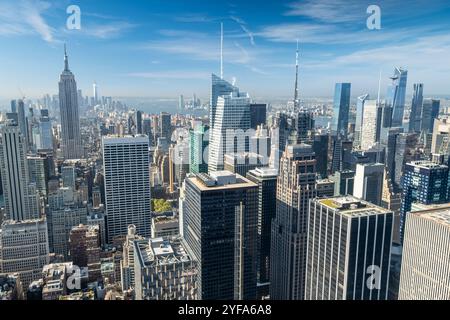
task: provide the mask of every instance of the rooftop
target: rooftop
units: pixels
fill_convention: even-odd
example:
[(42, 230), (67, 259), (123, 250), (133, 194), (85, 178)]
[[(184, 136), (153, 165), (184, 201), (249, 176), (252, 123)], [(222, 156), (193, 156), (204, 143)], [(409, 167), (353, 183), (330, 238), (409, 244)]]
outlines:
[(337, 197), (321, 199), (316, 200), (321, 204), (329, 208), (340, 212), (340, 213), (348, 215), (353, 217), (356, 216), (365, 216), (390, 213), (390, 211), (365, 201), (352, 196), (346, 196), (342, 197)]
[(411, 214), (413, 214), (429, 220), (431, 220), (440, 224), (442, 224), (449, 228), (450, 228), (450, 204), (442, 204), (444, 205), (432, 206), (428, 206), (430, 207), (423, 210), (411, 212)]
[(220, 171), (209, 174), (202, 173), (187, 178), (198, 188), (202, 191), (219, 190), (245, 188), (252, 187), (256, 187), (257, 185), (245, 178), (237, 174), (232, 173), (228, 171)]

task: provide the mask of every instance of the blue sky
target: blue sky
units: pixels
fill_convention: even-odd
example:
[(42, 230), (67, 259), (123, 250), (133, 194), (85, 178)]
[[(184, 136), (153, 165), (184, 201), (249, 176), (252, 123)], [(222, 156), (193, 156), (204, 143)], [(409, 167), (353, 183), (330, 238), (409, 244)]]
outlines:
[[(67, 42), (71, 69), (75, 73), (78, 85), (86, 94), (91, 94), (92, 82), (97, 81), (100, 95), (151, 97), (177, 97), (180, 93), (190, 97), (194, 92), (205, 98), (209, 95), (210, 72), (219, 73), (220, 22), (224, 22), (225, 40), (225, 79), (236, 78), (237, 85), (257, 99), (293, 95), (296, 38), (300, 41), (301, 56), (300, 79), (300, 93), (304, 96), (332, 96), (335, 82), (352, 82), (352, 96), (367, 92), (376, 94), (379, 72), (382, 71), (382, 93), (388, 84), (394, 66), (403, 66), (409, 70), (408, 93), (414, 82), (424, 82), (426, 95), (450, 94), (450, 2), (446, 0), (387, 1), (319, 0), (286, 1), (226, 0), (222, 1), (178, 0), (165, 1), (143, 0), (127, 1), (88, 0), (76, 1), (0, 0), (0, 98), (5, 99), (21, 96), (21, 92), (29, 97), (39, 97), (45, 93), (56, 93), (58, 78), (63, 66), (63, 43)], [(66, 30), (67, 8), (71, 3), (81, 7), (81, 30)], [(371, 3), (381, 7), (381, 30), (370, 30), (366, 28), (367, 8)]]

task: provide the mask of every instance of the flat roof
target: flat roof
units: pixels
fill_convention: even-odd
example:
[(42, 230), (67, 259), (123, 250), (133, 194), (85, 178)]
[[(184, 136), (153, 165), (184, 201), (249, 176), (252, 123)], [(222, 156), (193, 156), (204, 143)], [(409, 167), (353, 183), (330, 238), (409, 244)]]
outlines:
[(238, 174), (236, 174), (236, 183), (229, 184), (223, 185), (218, 185), (208, 186), (204, 184), (204, 183), (197, 175), (192, 177), (188, 177), (187, 179), (193, 183), (200, 191), (225, 190), (233, 189), (246, 188), (257, 187), (257, 185), (246, 178)]
[(429, 207), (431, 208), (422, 210), (416, 211), (411, 212), (410, 214), (413, 214), (429, 220), (431, 220), (444, 225), (449, 228), (450, 228), (450, 204), (442, 204), (444, 205), (436, 206), (431, 206)]
[(339, 197), (332, 197), (323, 199), (319, 199), (315, 200), (321, 204), (334, 210), (338, 211), (343, 214), (350, 216), (365, 216), (389, 213), (393, 211), (391, 211), (375, 205), (371, 203), (352, 196), (341, 196)]

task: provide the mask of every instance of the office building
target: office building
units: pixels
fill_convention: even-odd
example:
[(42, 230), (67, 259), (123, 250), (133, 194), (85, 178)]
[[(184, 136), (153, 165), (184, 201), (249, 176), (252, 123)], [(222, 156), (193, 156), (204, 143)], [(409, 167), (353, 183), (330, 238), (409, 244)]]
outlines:
[(5, 213), (6, 219), (20, 221), (39, 218), (39, 210), (36, 210), (36, 194), (32, 194), (30, 187), (28, 163), (26, 155), (27, 149), (26, 139), (21, 133), (19, 126), (9, 124), (5, 124), (0, 129), (0, 168), (4, 201)]
[(416, 132), (419, 133), (421, 132), (422, 113), (423, 101), (423, 83), (417, 83), (413, 85), (413, 97), (411, 106), (411, 110), (409, 120), (409, 132), (412, 133)]
[(347, 137), (349, 120), (350, 101), (351, 87), (351, 83), (337, 83), (335, 87), (335, 92), (333, 108), (333, 118), (331, 128), (332, 133), (343, 137)]
[(267, 163), (264, 163), (264, 157), (256, 153), (244, 152), (225, 154), (224, 161), (224, 170), (239, 174), (239, 175), (244, 176), (250, 171), (262, 166), (267, 165)]
[(413, 161), (418, 160), (420, 156), (417, 151), (418, 139), (419, 138), (418, 134), (401, 133), (397, 135), (395, 146), (394, 165), (394, 178), (393, 182), (398, 187), (402, 185), (402, 180), (404, 176), (405, 169), (405, 165), (409, 162)]
[(450, 144), (449, 146), (450, 138), (450, 120), (446, 117), (442, 117), (438, 119), (435, 119), (433, 129), (432, 139), (431, 154), (439, 154), (444, 155), (448, 158), (450, 155)]
[[(210, 123), (209, 125), (212, 130), (215, 124), (216, 113), (218, 102), (219, 96), (225, 96), (229, 95), (234, 92), (235, 93), (239, 92), (239, 89), (222, 78), (212, 73), (211, 78), (211, 95), (209, 118)], [(212, 131), (209, 133), (212, 134)]]
[(352, 195), (353, 193), (354, 187), (355, 171), (349, 170), (344, 170), (342, 171), (338, 171), (334, 173), (335, 174), (330, 177), (330, 179), (334, 181), (335, 185), (334, 194), (336, 196), (341, 196)]
[(250, 104), (250, 128), (256, 130), (258, 126), (267, 124), (266, 123), (266, 119), (267, 105), (265, 104), (257, 104), (254, 103)]
[(416, 202), (427, 205), (445, 203), (448, 199), (448, 180), (449, 170), (448, 166), (434, 163), (429, 161), (415, 161), (406, 164), (403, 178), (402, 189), (402, 201), (400, 213), (400, 239), (403, 244), (406, 217), (411, 210), (413, 202)]
[(190, 130), (190, 163), (189, 172), (193, 174), (202, 173), (208, 173), (208, 154), (207, 150), (209, 143), (209, 126), (200, 124), (196, 124), (192, 130)]
[(353, 195), (358, 198), (372, 203), (379, 206), (381, 205), (382, 192), (383, 188), (384, 170), (384, 164), (377, 163), (375, 164), (358, 164), (356, 168), (356, 172), (354, 182), (354, 186)]
[(316, 133), (313, 138), (312, 145), (314, 153), (324, 155), (316, 158), (316, 168), (317, 172), (322, 178), (326, 178), (328, 175), (328, 164), (329, 142), (329, 134), (325, 133)]
[(392, 118), (391, 127), (403, 127), (403, 121), (405, 104), (405, 100), (407, 83), (407, 79), (408, 71), (398, 67), (394, 68), (394, 75), (390, 78), (392, 81), (392, 85), (388, 89), (386, 99), (386, 103), (392, 110)]
[(209, 155), (208, 159), (209, 163), (208, 168), (209, 172), (220, 171), (224, 169), (224, 155), (228, 153), (245, 152), (249, 150), (249, 141), (250, 137), (248, 136), (250, 127), (250, 96), (246, 93), (234, 92), (227, 96), (220, 96), (217, 101), (217, 108), (215, 114), (215, 123), (210, 132)]
[(316, 197), (316, 164), (315, 155), (311, 146), (304, 144), (287, 146), (284, 154), (280, 161), (279, 174), (277, 185), (277, 203), (276, 216), (272, 222), (270, 268), (270, 298), (277, 300), (300, 300), (304, 299), (305, 285), (306, 251), (308, 204), (309, 200)]
[(138, 234), (145, 236), (150, 236), (151, 222), (151, 207), (149, 161), (149, 142), (147, 136), (139, 135), (140, 136), (112, 137), (103, 137), (102, 149), (105, 181), (105, 191), (108, 238), (108, 243), (111, 243), (114, 237), (126, 235), (128, 226), (132, 224), (136, 226)]
[(251, 170), (247, 174), (247, 179), (258, 185), (258, 197), (257, 201), (258, 205), (258, 260), (257, 275), (258, 297), (266, 296), (269, 294), (270, 266), (271, 227), (272, 221), (276, 213), (276, 196), (278, 172), (276, 169), (262, 167)]
[(146, 241), (134, 241), (134, 248), (135, 274), (135, 290), (136, 300), (197, 300), (197, 272), (196, 263), (187, 252), (183, 246), (181, 238), (153, 238)]
[(450, 206), (447, 204), (440, 207), (428, 208), (423, 210), (412, 212), (407, 216), (406, 220), (400, 281), (399, 296), (399, 300), (450, 300), (450, 270), (449, 266), (450, 230)]
[(433, 128), (435, 119), (439, 118), (440, 108), (440, 100), (430, 99), (425, 99), (423, 102), (423, 106), (421, 116), (421, 131), (427, 132), (428, 133), (432, 133)]
[(163, 112), (160, 114), (159, 121), (159, 125), (160, 133), (159, 137), (167, 138), (165, 139), (170, 142), (171, 141), (172, 129), (171, 120), (171, 116), (169, 113)]
[(76, 266), (81, 267), (88, 268), (88, 274), (90, 282), (99, 280), (101, 276), (100, 251), (101, 253), (100, 244), (100, 239), (99, 228), (96, 226), (78, 225), (80, 226), (73, 227), (69, 236), (69, 249), (70, 258)]
[(309, 208), (305, 300), (387, 300), (388, 294), (393, 218), (392, 212), (354, 197), (348, 196), (325, 199), (317, 199), (310, 201)]
[(5, 274), (18, 273), (21, 281), (23, 290), (26, 291), (31, 282), (40, 279), (43, 266), (49, 263), (49, 250), (47, 224), (45, 219), (29, 220), (18, 222), (10, 220), (2, 222), (0, 233), (0, 274)]
[(360, 146), (361, 150), (368, 150), (373, 147), (376, 143), (377, 137), (377, 129), (378, 105), (377, 100), (366, 100), (364, 104), (364, 110), (361, 128), (360, 139)]
[(61, 121), (61, 148), (64, 159), (80, 159), (84, 157), (84, 149), (82, 143), (80, 131), (79, 112), (78, 113), (79, 104), (78, 106), (77, 85), (73, 73), (70, 71), (69, 66), (67, 53), (65, 52), (64, 60), (65, 64), (64, 70), (60, 76), (59, 87), (59, 98)]
[(79, 207), (74, 204), (70, 206), (66, 206), (58, 208), (48, 208), (47, 213), (48, 232), (50, 252), (54, 253), (63, 257), (67, 260), (69, 257), (69, 239), (72, 228), (82, 224), (87, 224), (87, 209), (84, 207)]
[(359, 96), (357, 100), (356, 112), (355, 125), (354, 142), (356, 147), (360, 147), (361, 143), (361, 136), (363, 120), (364, 111), (365, 103), (369, 98), (369, 94), (364, 94), (366, 95)]
[(257, 243), (258, 221), (258, 185), (243, 177), (226, 171), (221, 171), (208, 174), (200, 174), (186, 178), (182, 214), (184, 242), (191, 258), (198, 262), (198, 298), (202, 300), (240, 300), (257, 299)]

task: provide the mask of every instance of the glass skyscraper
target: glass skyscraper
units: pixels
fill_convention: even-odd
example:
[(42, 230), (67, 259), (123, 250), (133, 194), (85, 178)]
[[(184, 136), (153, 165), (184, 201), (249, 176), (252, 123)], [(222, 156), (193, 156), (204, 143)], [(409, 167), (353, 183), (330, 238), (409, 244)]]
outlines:
[(349, 115), (350, 103), (351, 83), (337, 83), (335, 87), (335, 92), (333, 110), (333, 114), (332, 125), (331, 129), (333, 133), (345, 137), (347, 136), (348, 129)]
[(448, 178), (449, 170), (447, 166), (438, 164), (428, 161), (414, 161), (416, 162), (407, 163), (405, 167), (402, 187), (403, 191), (401, 208), (400, 213), (400, 238), (403, 243), (405, 223), (407, 213), (411, 211), (412, 205), (415, 202), (427, 205), (445, 203), (447, 199)]
[(392, 127), (402, 127), (403, 123), (404, 110), (405, 104), (406, 89), (407, 85), (407, 79), (408, 71), (398, 67), (396, 67), (394, 71), (394, 75), (390, 78), (392, 81), (392, 85), (388, 89), (386, 100), (387, 105), (392, 108)]

